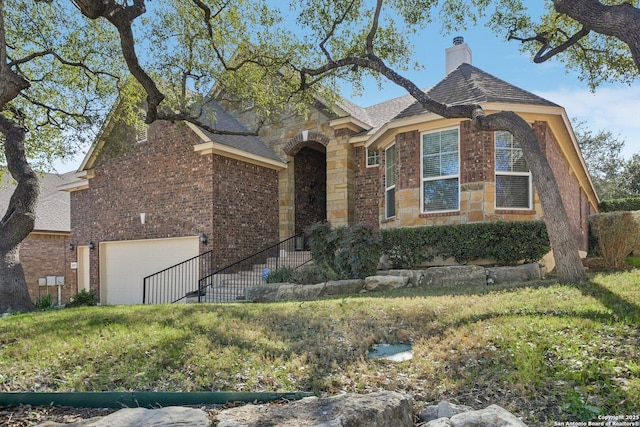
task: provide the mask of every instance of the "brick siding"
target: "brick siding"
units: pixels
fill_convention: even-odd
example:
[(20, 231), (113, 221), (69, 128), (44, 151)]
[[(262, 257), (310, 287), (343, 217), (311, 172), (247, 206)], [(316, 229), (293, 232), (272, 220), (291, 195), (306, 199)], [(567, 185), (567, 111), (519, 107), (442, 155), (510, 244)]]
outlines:
[(377, 228), (379, 225), (379, 200), (383, 196), (383, 190), (380, 183), (380, 172), (384, 166), (366, 167), (366, 148), (362, 146), (355, 148), (355, 169), (354, 173), (356, 190), (354, 199), (355, 213), (355, 219), (357, 223), (365, 224), (373, 226)]
[[(148, 141), (130, 145), (128, 150), (114, 157), (104, 155), (99, 158), (89, 189), (71, 193), (71, 241), (77, 245), (86, 245), (89, 241), (94, 242), (96, 249), (90, 253), (90, 280), (92, 289), (98, 290), (99, 278), (99, 242), (193, 236), (203, 232), (209, 236), (207, 245), (200, 244), (200, 253), (214, 248), (219, 255), (216, 261), (222, 263), (234, 261), (237, 254), (277, 238), (277, 174), (273, 171), (253, 165), (212, 155), (202, 155), (193, 150), (193, 145), (203, 142), (186, 126), (157, 121), (149, 127)], [(264, 209), (262, 205), (267, 203), (276, 209), (276, 226), (261, 227), (258, 213)], [(146, 213), (146, 224), (141, 224), (140, 213)], [(221, 224), (214, 229), (214, 215)], [(219, 211), (227, 206), (226, 217)], [(248, 224), (259, 225), (252, 228)]]
[(38, 279), (48, 276), (64, 276), (65, 284), (61, 290), (62, 304), (67, 303), (76, 292), (75, 272), (70, 267), (71, 260), (74, 256), (74, 252), (68, 249), (69, 235), (63, 234), (48, 234), (32, 233), (20, 244), (20, 258), (25, 274), (30, 296), (34, 300), (48, 293), (52, 295), (54, 304), (58, 302), (58, 286), (45, 287), (38, 284)]

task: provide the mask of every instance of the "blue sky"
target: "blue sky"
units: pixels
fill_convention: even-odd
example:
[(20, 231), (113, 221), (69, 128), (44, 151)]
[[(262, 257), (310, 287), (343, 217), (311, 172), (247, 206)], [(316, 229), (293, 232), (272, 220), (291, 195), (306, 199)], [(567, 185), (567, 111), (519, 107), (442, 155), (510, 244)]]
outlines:
[[(579, 81), (575, 73), (569, 73), (561, 62), (553, 60), (540, 64), (534, 64), (528, 54), (524, 54), (519, 51), (519, 42), (502, 40), (487, 28), (479, 27), (466, 31), (460, 31), (454, 35), (462, 35), (472, 51), (472, 61), (473, 65), (503, 80), (541, 96), (564, 107), (569, 117), (585, 121), (588, 128), (594, 131), (601, 130), (608, 130), (626, 142), (623, 154), (627, 157), (640, 152), (640, 81), (636, 81), (632, 86), (621, 84), (607, 84), (599, 87), (595, 92), (591, 92), (586, 83)], [(445, 49), (453, 45), (453, 35), (444, 36), (437, 31), (431, 34), (424, 34), (413, 44), (417, 45), (415, 58), (425, 67), (421, 70), (408, 70), (402, 74), (409, 78), (421, 87), (427, 88), (432, 86), (445, 76)], [(391, 83), (386, 83), (381, 94), (372, 83), (371, 89), (359, 97), (351, 97), (348, 89), (342, 94), (362, 106), (369, 106), (382, 100), (405, 94), (404, 90)]]
[[(473, 65), (503, 80), (541, 96), (564, 107), (569, 117), (584, 121), (592, 131), (608, 130), (626, 142), (623, 154), (626, 158), (640, 151), (640, 81), (636, 81), (632, 86), (621, 84), (609, 84), (601, 86), (592, 94), (585, 82), (580, 82), (575, 74), (567, 72), (563, 64), (555, 59), (541, 64), (534, 64), (529, 56), (519, 52), (519, 43), (514, 41), (508, 42), (494, 34), (487, 28), (480, 26), (448, 35), (440, 34), (440, 26), (437, 22), (413, 40), (416, 61), (422, 65), (423, 69), (402, 71), (402, 74), (415, 82), (419, 87), (430, 88), (445, 76), (445, 49), (452, 46), (453, 35), (463, 36), (473, 53)], [(381, 92), (373, 80), (359, 97), (353, 96), (349, 87), (342, 88), (342, 95), (363, 107), (368, 106), (406, 94), (405, 90), (389, 82), (384, 83)], [(55, 167), (58, 172), (72, 171), (78, 168), (84, 156), (80, 154), (68, 162), (56, 162)]]

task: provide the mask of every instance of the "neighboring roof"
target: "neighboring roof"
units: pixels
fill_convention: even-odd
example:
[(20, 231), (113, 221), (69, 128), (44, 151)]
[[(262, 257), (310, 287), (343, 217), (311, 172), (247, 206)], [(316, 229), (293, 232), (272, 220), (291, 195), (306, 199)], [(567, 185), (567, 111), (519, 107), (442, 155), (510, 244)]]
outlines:
[[(200, 130), (210, 139), (221, 144), (253, 154), (282, 162), (281, 158), (264, 143), (261, 139), (256, 136), (251, 136), (214, 134), (203, 129)], [(222, 107), (217, 103), (209, 102), (206, 108), (211, 108), (215, 113), (215, 123), (208, 123), (209, 126), (220, 130), (238, 132), (250, 132), (247, 128), (231, 115), (224, 111)]]
[[(448, 105), (477, 104), (487, 102), (497, 102), (517, 104), (524, 104), (559, 107), (558, 105), (539, 96), (510, 84), (467, 63), (463, 63), (427, 92), (430, 97), (437, 101)], [(415, 102), (395, 117), (397, 119), (423, 114), (428, 112), (419, 102)]]
[[(74, 179), (74, 172), (63, 174), (55, 174), (49, 173), (39, 176), (41, 188), (41, 192), (36, 209), (36, 218), (34, 231), (64, 232), (70, 232), (70, 193), (57, 190), (58, 186), (66, 184), (70, 182)], [(0, 181), (0, 215), (4, 215), (7, 208), (16, 185), (15, 181), (11, 176), (9, 172), (5, 170)]]

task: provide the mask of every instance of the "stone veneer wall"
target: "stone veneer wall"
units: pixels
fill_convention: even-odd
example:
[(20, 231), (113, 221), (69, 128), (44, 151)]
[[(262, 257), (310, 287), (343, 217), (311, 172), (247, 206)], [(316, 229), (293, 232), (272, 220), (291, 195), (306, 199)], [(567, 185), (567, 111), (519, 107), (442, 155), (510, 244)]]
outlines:
[(31, 298), (34, 300), (48, 293), (52, 294), (52, 301), (57, 304), (58, 290), (57, 286), (47, 287), (40, 287), (37, 280), (49, 275), (65, 277), (65, 284), (61, 290), (62, 304), (67, 303), (70, 297), (76, 293), (76, 281), (75, 272), (70, 267), (71, 259), (75, 256), (75, 252), (68, 249), (70, 238), (68, 234), (53, 234), (33, 232), (20, 244), (20, 257)]

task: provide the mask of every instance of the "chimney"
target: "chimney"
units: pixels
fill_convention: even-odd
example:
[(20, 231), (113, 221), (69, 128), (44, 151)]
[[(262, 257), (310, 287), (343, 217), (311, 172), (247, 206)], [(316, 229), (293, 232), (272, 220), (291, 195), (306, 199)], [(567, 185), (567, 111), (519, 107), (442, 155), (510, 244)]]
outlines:
[(464, 42), (464, 38), (460, 36), (456, 36), (453, 40), (453, 46), (446, 49), (446, 73), (447, 75), (453, 71), (459, 66), (463, 63), (472, 64), (472, 53), (468, 45)]

